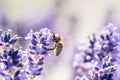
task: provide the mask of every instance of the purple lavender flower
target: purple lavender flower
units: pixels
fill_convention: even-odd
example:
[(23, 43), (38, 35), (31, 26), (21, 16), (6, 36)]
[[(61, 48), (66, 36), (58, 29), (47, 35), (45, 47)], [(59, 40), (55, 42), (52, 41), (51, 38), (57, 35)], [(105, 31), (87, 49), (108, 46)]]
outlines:
[[(98, 35), (98, 36), (95, 34), (94, 33), (92, 37), (89, 37), (89, 43), (88, 45), (82, 45), (82, 47), (85, 46), (86, 49), (83, 49), (79, 47), (79, 49), (78, 49), (73, 62), (73, 66), (75, 71), (75, 75), (73, 76), (79, 76), (79, 79), (76, 80), (82, 80), (82, 77), (85, 76), (89, 79), (87, 80), (114, 80), (113, 77), (115, 71), (116, 73), (116, 65), (118, 65), (119, 59), (119, 55), (118, 57), (119, 53), (120, 39), (120, 34), (116, 32), (117, 27), (114, 27), (111, 23), (109, 24), (102, 29)], [(107, 57), (108, 59), (105, 61), (104, 61)], [(88, 65), (90, 66), (85, 66)]]
[(1, 63), (0, 67), (1, 71), (0, 69), (0, 73), (5, 79), (6, 80), (13, 80), (14, 79), (13, 76), (17, 69), (18, 68), (22, 68), (23, 66), (23, 64), (21, 62), (21, 58), (22, 54), (20, 52), (21, 49), (20, 49), (19, 45), (16, 44), (17, 40), (21, 38), (16, 35), (12, 35), (14, 36), (12, 38), (11, 31), (12, 30), (7, 30), (6, 32), (2, 33), (1, 32), (0, 39), (1, 39), (0, 42), (1, 45), (0, 46), (1, 51), (0, 58), (0, 65)]
[(51, 45), (52, 47), (54, 43), (52, 39), (53, 39), (53, 37), (52, 33), (49, 29), (45, 28), (41, 29), (39, 32), (35, 32), (35, 33), (31, 30), (30, 32), (25, 39), (29, 39), (31, 43), (30, 42), (29, 47), (28, 52), (29, 50), (28, 55), (28, 65), (29, 65), (28, 67), (27, 74), (31, 76), (31, 78), (35, 78), (37, 76), (41, 75), (42, 69), (43, 71), (44, 58), (48, 55), (49, 55), (47, 48), (51, 47)]
[[(120, 42), (120, 36), (119, 32), (118, 34), (116, 30), (117, 28), (118, 27), (114, 27), (111, 23), (107, 26), (104, 26), (106, 27), (102, 30), (101, 31), (97, 40), (96, 45), (95, 43), (96, 49), (98, 52), (99, 53), (97, 53), (100, 59), (103, 60), (101, 59), (105, 57), (103, 56), (110, 55), (114, 58), (112, 59), (115, 60), (115, 56), (116, 58), (119, 52), (119, 48), (118, 50)], [(98, 47), (99, 45), (99, 49)]]
[(118, 65), (113, 65), (111, 61), (111, 57), (107, 56), (103, 59), (103, 63), (101, 68), (99, 67), (94, 67), (93, 74), (93, 79), (96, 80), (115, 80), (112, 78), (114, 73), (115, 73), (117, 66)]
[(31, 30), (27, 37), (26, 38), (26, 39), (30, 39), (31, 43), (29, 46), (30, 50), (30, 53), (33, 54), (35, 53), (40, 54), (47, 54), (47, 52), (45, 51), (47, 51), (44, 47), (48, 46), (52, 43), (53, 43), (52, 37), (53, 38), (51, 33), (49, 29), (45, 28), (43, 29), (42, 29), (38, 32), (33, 33), (33, 31)]
[(4, 32), (5, 33), (0, 32), (1, 34), (1, 38), (0, 43), (1, 47), (2, 45), (7, 46), (14, 44), (15, 44), (18, 39), (19, 39), (21, 38), (16, 35), (12, 36), (11, 35), (10, 33), (13, 31), (10, 29), (8, 29), (8, 30)]
[(27, 72), (23, 70), (19, 70), (15, 72), (14, 76), (14, 80), (28, 80), (27, 76)]

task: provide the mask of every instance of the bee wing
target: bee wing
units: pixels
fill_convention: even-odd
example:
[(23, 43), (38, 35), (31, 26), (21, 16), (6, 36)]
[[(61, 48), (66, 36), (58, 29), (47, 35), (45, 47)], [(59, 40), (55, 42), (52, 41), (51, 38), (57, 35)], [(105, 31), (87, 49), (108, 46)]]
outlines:
[(55, 48), (54, 50), (54, 54), (57, 56), (57, 52)]

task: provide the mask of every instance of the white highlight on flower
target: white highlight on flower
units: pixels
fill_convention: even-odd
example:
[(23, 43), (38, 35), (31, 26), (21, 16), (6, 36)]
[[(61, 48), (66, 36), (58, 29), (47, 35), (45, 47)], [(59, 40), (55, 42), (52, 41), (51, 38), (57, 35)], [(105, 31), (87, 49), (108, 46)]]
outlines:
[(0, 71), (3, 71), (6, 67), (7, 66), (3, 63), (0, 63)]

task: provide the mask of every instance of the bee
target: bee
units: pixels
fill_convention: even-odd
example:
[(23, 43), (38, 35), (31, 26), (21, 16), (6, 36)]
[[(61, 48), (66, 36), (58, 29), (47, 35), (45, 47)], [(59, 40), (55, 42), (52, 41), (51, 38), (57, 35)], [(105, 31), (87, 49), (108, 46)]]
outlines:
[(54, 50), (54, 54), (57, 56), (60, 54), (63, 48), (63, 41), (62, 37), (58, 34), (56, 33), (52, 33), (53, 37), (53, 42), (56, 44), (51, 48), (45, 48), (49, 51), (50, 50)]
[(63, 40), (61, 36), (59, 34), (53, 33), (53, 40), (55, 43), (55, 55), (58, 56), (61, 52), (63, 48)]

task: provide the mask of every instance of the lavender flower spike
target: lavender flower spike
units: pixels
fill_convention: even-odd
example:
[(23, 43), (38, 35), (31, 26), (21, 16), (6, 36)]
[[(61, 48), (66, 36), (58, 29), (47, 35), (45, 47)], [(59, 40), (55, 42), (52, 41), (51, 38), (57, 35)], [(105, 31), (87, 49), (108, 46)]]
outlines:
[(19, 45), (15, 43), (21, 38), (16, 35), (14, 35), (12, 36), (11, 32), (13, 31), (9, 29), (3, 33), (1, 33), (0, 38), (0, 47), (1, 51), (0, 58), (0, 65), (1, 63), (0, 67), (1, 71), (0, 69), (0, 73), (5, 79), (6, 80), (15, 80), (14, 74), (18, 69), (23, 67), (23, 65), (21, 61), (22, 54), (20, 53), (21, 49)]
[[(83, 49), (79, 47), (80, 48), (76, 50), (75, 57), (73, 63), (74, 71), (75, 75), (74, 73), (75, 80), (77, 75), (77, 80), (81, 80), (82, 80), (82, 77), (86, 76), (86, 79), (84, 79), (85, 80), (87, 79), (90, 80), (119, 80), (120, 78), (119, 76), (118, 76), (114, 76), (119, 74), (117, 70), (118, 67), (116, 66), (119, 66), (120, 56), (119, 57), (120, 53), (120, 48), (119, 50), (120, 44), (120, 35), (117, 31), (117, 27), (114, 27), (114, 25), (110, 23), (111, 24), (109, 24), (102, 29), (99, 34), (93, 34), (93, 36), (91, 37), (89, 37), (89, 44), (87, 45), (82, 45), (81, 47), (85, 46), (86, 47), (83, 47), (87, 49)], [(85, 66), (88, 65), (90, 66)], [(114, 78), (116, 77), (116, 79)], [(79, 76), (79, 79), (78, 78)]]
[(47, 28), (43, 28), (38, 32), (33, 32), (32, 29), (26, 38), (26, 39), (30, 40), (29, 48), (28, 51), (30, 51), (26, 53), (28, 53), (28, 66), (29, 64), (28, 68), (27, 73), (30, 77), (32, 79), (33, 79), (37, 76), (41, 75), (42, 69), (43, 71), (44, 58), (49, 55), (49, 53), (47, 49), (48, 48), (52, 46), (54, 46), (53, 36), (52, 32), (48, 29)]

